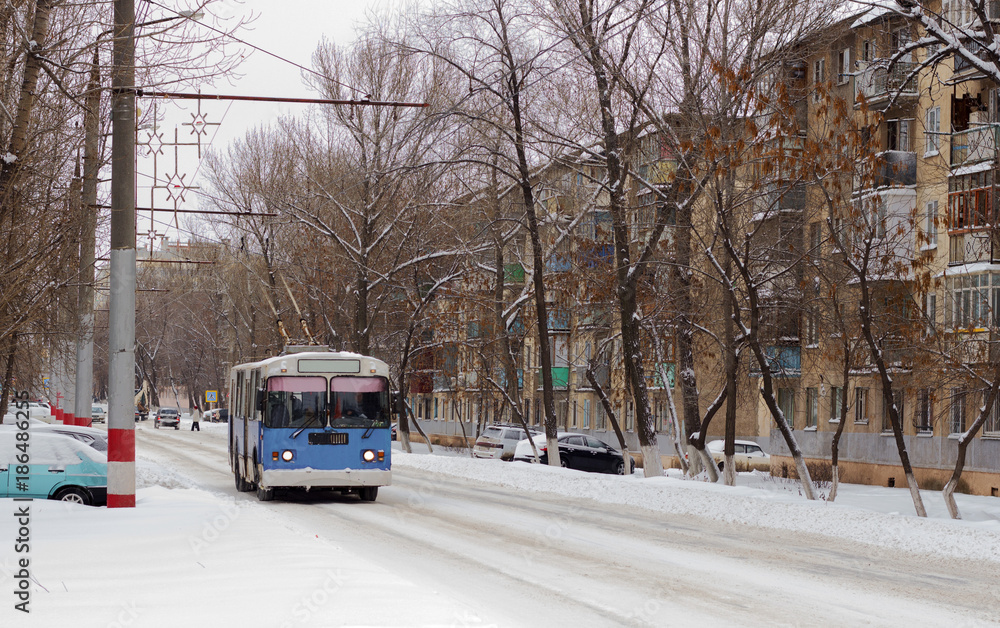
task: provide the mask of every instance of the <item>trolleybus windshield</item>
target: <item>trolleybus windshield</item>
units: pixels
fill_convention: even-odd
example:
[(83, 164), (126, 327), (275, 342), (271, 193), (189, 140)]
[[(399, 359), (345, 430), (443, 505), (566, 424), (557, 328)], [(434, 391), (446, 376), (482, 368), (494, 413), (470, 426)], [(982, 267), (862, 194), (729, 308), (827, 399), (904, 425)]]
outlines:
[(338, 427), (389, 428), (388, 395), (388, 385), (386, 380), (382, 378), (354, 377), (332, 377), (330, 384), (330, 408), (331, 426)]
[(327, 404), (326, 379), (322, 377), (287, 377), (272, 377), (267, 380), (267, 412), (265, 418), (265, 426), (269, 428), (285, 428), (324, 427), (326, 423), (325, 411)]

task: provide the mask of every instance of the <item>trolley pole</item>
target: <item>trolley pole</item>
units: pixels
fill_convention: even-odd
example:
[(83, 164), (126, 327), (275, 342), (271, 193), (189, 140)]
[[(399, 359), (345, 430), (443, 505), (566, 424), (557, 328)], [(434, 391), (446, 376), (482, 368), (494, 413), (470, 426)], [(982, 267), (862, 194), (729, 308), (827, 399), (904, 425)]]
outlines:
[(112, 81), (113, 106), (112, 115), (112, 184), (109, 328), (109, 397), (108, 420), (109, 441), (108, 470), (108, 508), (135, 507), (135, 465), (134, 410), (136, 245), (135, 240), (135, 156), (134, 27), (135, 21), (134, 0), (114, 0), (114, 35)]

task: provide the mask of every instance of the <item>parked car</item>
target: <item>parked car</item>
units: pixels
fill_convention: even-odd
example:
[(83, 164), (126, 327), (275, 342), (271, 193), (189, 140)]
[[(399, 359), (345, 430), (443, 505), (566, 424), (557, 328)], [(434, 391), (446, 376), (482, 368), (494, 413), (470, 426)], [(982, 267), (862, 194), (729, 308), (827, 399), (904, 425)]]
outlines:
[(171, 407), (160, 407), (156, 414), (154, 421), (154, 428), (159, 429), (161, 426), (166, 427), (174, 427), (175, 429), (179, 429), (180, 419), (180, 414), (179, 409)]
[[(734, 440), (734, 460), (737, 471), (766, 470), (770, 469), (770, 456), (763, 450), (759, 444), (753, 441)], [(724, 451), (724, 440), (714, 440), (706, 444), (706, 449), (718, 465), (720, 471), (724, 469), (725, 460)]]
[(202, 416), (202, 422), (228, 422), (229, 414), (229, 410), (226, 408), (207, 410)]
[[(39, 433), (58, 434), (67, 436), (83, 443), (106, 455), (108, 448), (108, 436), (107, 432), (99, 429), (82, 426), (54, 424), (49, 424), (39, 421), (31, 420), (30, 430), (32, 435)], [(1, 431), (16, 430), (13, 425), (5, 425), (0, 427)]]
[[(575, 433), (559, 432), (557, 436), (561, 466), (585, 471), (624, 474), (624, 457), (621, 452), (601, 440), (589, 435)], [(517, 443), (513, 460), (529, 462), (533, 461), (532, 448), (527, 438)], [(543, 433), (532, 438), (538, 451), (540, 462), (548, 464), (546, 437)], [(635, 466), (634, 460), (630, 460), (630, 472), (634, 472)]]
[(92, 405), (92, 422), (96, 423), (98, 422), (102, 423), (106, 423), (107, 419), (107, 413), (106, 409), (101, 406), (97, 405)]
[[(18, 448), (17, 429), (0, 429), (0, 497), (24, 497), (40, 499), (52, 499), (90, 505), (105, 505), (107, 500), (107, 460), (104, 454), (70, 436), (31, 429), (29, 443), (29, 459), (26, 465), (18, 458), (25, 453)], [(27, 466), (26, 480), (20, 480), (23, 474), (16, 472), (19, 466)]]
[(148, 420), (148, 411), (144, 410), (137, 406), (135, 408), (135, 422), (141, 421)]
[(396, 439), (397, 441), (397, 423), (392, 423), (391, 426), (391, 440), (395, 441)]
[[(28, 402), (12, 399), (8, 403), (7, 413), (3, 417), (2, 424), (13, 424), (17, 421), (18, 413), (25, 413), (29, 419), (40, 421), (45, 423), (49, 423), (54, 419), (51, 415), (50, 407), (47, 403), (35, 402)], [(19, 402), (21, 407), (16, 406)]]
[[(486, 427), (474, 444), (472, 455), (478, 458), (492, 459), (513, 460), (516, 447), (519, 441), (527, 439), (524, 430), (521, 426), (502, 424), (494, 424)], [(534, 436), (540, 433), (536, 430), (530, 429), (530, 433)]]

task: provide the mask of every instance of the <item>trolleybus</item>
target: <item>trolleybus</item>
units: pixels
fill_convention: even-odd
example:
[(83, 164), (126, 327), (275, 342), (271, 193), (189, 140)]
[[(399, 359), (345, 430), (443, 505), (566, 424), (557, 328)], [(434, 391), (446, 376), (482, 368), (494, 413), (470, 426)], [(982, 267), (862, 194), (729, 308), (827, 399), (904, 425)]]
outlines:
[(232, 367), (230, 381), (229, 455), (237, 489), (244, 492), (256, 490), (258, 499), (265, 501), (273, 499), (275, 489), (298, 488), (308, 489), (323, 488), (358, 494), (362, 501), (375, 501), (379, 487), (391, 483), (391, 448), (389, 403), (388, 366), (380, 360), (352, 353), (319, 350), (315, 347), (288, 348), (285, 354), (258, 362)]

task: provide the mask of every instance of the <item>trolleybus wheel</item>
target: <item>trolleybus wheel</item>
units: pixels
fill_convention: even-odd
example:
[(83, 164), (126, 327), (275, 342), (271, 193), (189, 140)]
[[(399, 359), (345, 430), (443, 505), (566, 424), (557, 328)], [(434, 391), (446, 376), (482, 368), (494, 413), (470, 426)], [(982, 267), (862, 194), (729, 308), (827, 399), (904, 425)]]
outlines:
[(259, 501), (271, 501), (274, 497), (274, 488), (264, 488), (261, 483), (261, 478), (262, 474), (260, 465), (255, 465), (255, 481), (257, 493), (257, 497)]
[(376, 500), (378, 492), (378, 487), (374, 486), (370, 487), (366, 486), (367, 487), (360, 487), (359, 494), (361, 501), (366, 501), (370, 502)]

